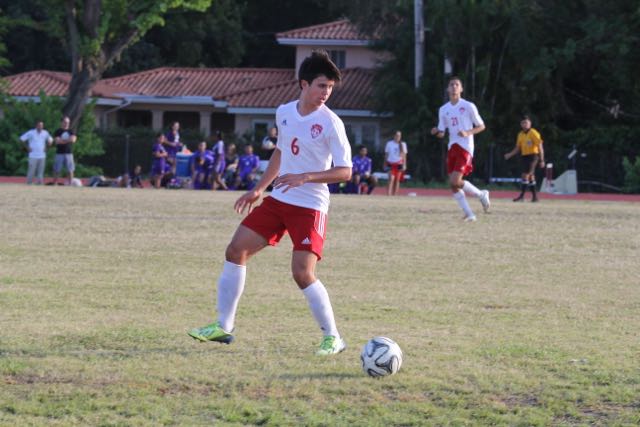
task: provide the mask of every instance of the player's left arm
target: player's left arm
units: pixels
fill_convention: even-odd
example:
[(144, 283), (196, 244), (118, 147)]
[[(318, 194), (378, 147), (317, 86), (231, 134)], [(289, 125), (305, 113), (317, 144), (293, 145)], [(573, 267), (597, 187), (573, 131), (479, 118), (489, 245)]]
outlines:
[(311, 172), (296, 174), (286, 174), (278, 177), (274, 182), (274, 188), (278, 189), (283, 187), (283, 193), (287, 191), (291, 188), (295, 188), (307, 183), (336, 183), (350, 180), (352, 173), (352, 167), (340, 166), (335, 166), (325, 171)]
[(407, 148), (406, 143), (402, 142), (401, 143), (401, 150), (402, 166), (402, 170), (405, 171), (406, 171), (407, 167)]
[(473, 127), (471, 129), (458, 131), (459, 136), (465, 137), (478, 134), (482, 132), (486, 129), (484, 122), (480, 116), (476, 106), (471, 102), (470, 107), (471, 122), (473, 123)]
[(484, 124), (480, 124), (480, 125), (475, 126), (471, 129), (465, 131), (463, 130), (459, 131), (459, 135), (463, 137), (465, 137), (478, 134), (485, 130), (486, 128)]

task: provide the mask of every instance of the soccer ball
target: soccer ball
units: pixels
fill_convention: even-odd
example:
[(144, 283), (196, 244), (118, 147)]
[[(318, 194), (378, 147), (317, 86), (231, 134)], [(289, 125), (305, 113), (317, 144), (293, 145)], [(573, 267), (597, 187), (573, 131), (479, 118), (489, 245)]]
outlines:
[(267, 151), (272, 150), (275, 148), (275, 145), (270, 139), (266, 138), (262, 141), (262, 149)]
[(375, 337), (368, 341), (362, 349), (361, 356), (362, 367), (365, 373), (372, 377), (376, 377), (392, 375), (398, 372), (403, 362), (403, 354), (401, 349), (397, 343), (386, 337)]

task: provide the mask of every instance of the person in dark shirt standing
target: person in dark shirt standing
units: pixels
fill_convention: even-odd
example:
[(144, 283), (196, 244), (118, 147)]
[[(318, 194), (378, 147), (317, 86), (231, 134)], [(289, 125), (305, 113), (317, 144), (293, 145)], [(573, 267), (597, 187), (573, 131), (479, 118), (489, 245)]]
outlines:
[(61, 127), (54, 132), (54, 141), (56, 148), (56, 154), (54, 162), (54, 174), (53, 185), (57, 184), (58, 178), (64, 166), (68, 173), (68, 183), (70, 184), (74, 177), (75, 165), (72, 149), (72, 145), (76, 143), (77, 139), (76, 135), (70, 127), (70, 117), (64, 116), (61, 122)]

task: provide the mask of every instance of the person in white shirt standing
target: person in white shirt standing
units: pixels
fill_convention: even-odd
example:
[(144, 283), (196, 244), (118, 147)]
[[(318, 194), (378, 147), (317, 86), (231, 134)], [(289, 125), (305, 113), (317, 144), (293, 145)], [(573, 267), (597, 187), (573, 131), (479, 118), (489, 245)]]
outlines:
[(476, 221), (476, 216), (467, 201), (465, 193), (477, 197), (480, 201), (485, 212), (488, 212), (490, 207), (489, 194), (488, 190), (480, 190), (468, 181), (462, 179), (473, 171), (474, 135), (485, 130), (485, 125), (474, 104), (462, 98), (463, 86), (459, 77), (450, 77), (447, 90), (449, 97), (449, 101), (439, 109), (439, 122), (437, 127), (432, 128), (431, 134), (443, 139), (446, 130), (448, 130), (449, 138), (447, 160), (447, 170), (450, 186), (454, 198), (464, 213), (463, 219), (468, 222)]
[[(301, 89), (299, 99), (280, 106), (276, 112), (276, 123), (279, 129), (277, 144), (264, 173), (254, 189), (246, 193), (235, 202), (234, 209), (241, 214), (247, 209), (249, 213), (237, 229), (225, 253), (226, 260), (218, 282), (217, 322), (189, 331), (189, 336), (201, 341), (214, 341), (228, 344), (232, 341), (236, 311), (245, 283), (247, 260), (268, 245), (276, 245), (286, 232), (293, 242), (292, 277), (304, 294), (312, 313), (324, 336), (316, 354), (324, 356), (340, 353), (346, 346), (337, 329), (332, 306), (326, 289), (315, 273), (316, 263), (321, 258), (326, 232), (329, 192), (327, 184), (348, 181), (352, 170), (351, 149), (342, 120), (325, 105), (341, 75), (339, 70), (324, 51), (315, 51), (301, 63), (298, 75), (298, 83)], [(253, 206), (273, 181), (273, 191), (259, 206), (252, 210)]]
[(43, 121), (38, 120), (34, 129), (29, 130), (20, 137), (20, 140), (25, 143), (28, 154), (27, 184), (32, 184), (34, 176), (36, 177), (36, 184), (44, 184), (44, 173), (46, 161), (46, 149), (53, 144), (53, 139), (47, 130), (45, 130)]
[(385, 167), (389, 168), (387, 195), (396, 195), (399, 188), (400, 183), (404, 181), (404, 175), (406, 171), (407, 159), (407, 146), (406, 142), (402, 141), (402, 135), (401, 131), (397, 130), (394, 135), (394, 138), (386, 143), (385, 150), (385, 159), (384, 161)]

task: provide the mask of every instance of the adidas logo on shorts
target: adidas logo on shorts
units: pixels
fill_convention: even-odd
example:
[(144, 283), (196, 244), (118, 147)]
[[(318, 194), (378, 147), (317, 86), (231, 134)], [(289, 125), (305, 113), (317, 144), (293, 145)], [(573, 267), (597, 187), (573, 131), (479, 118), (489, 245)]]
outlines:
[(306, 245), (310, 245), (311, 243), (310, 239), (307, 236), (301, 243), (301, 244)]

